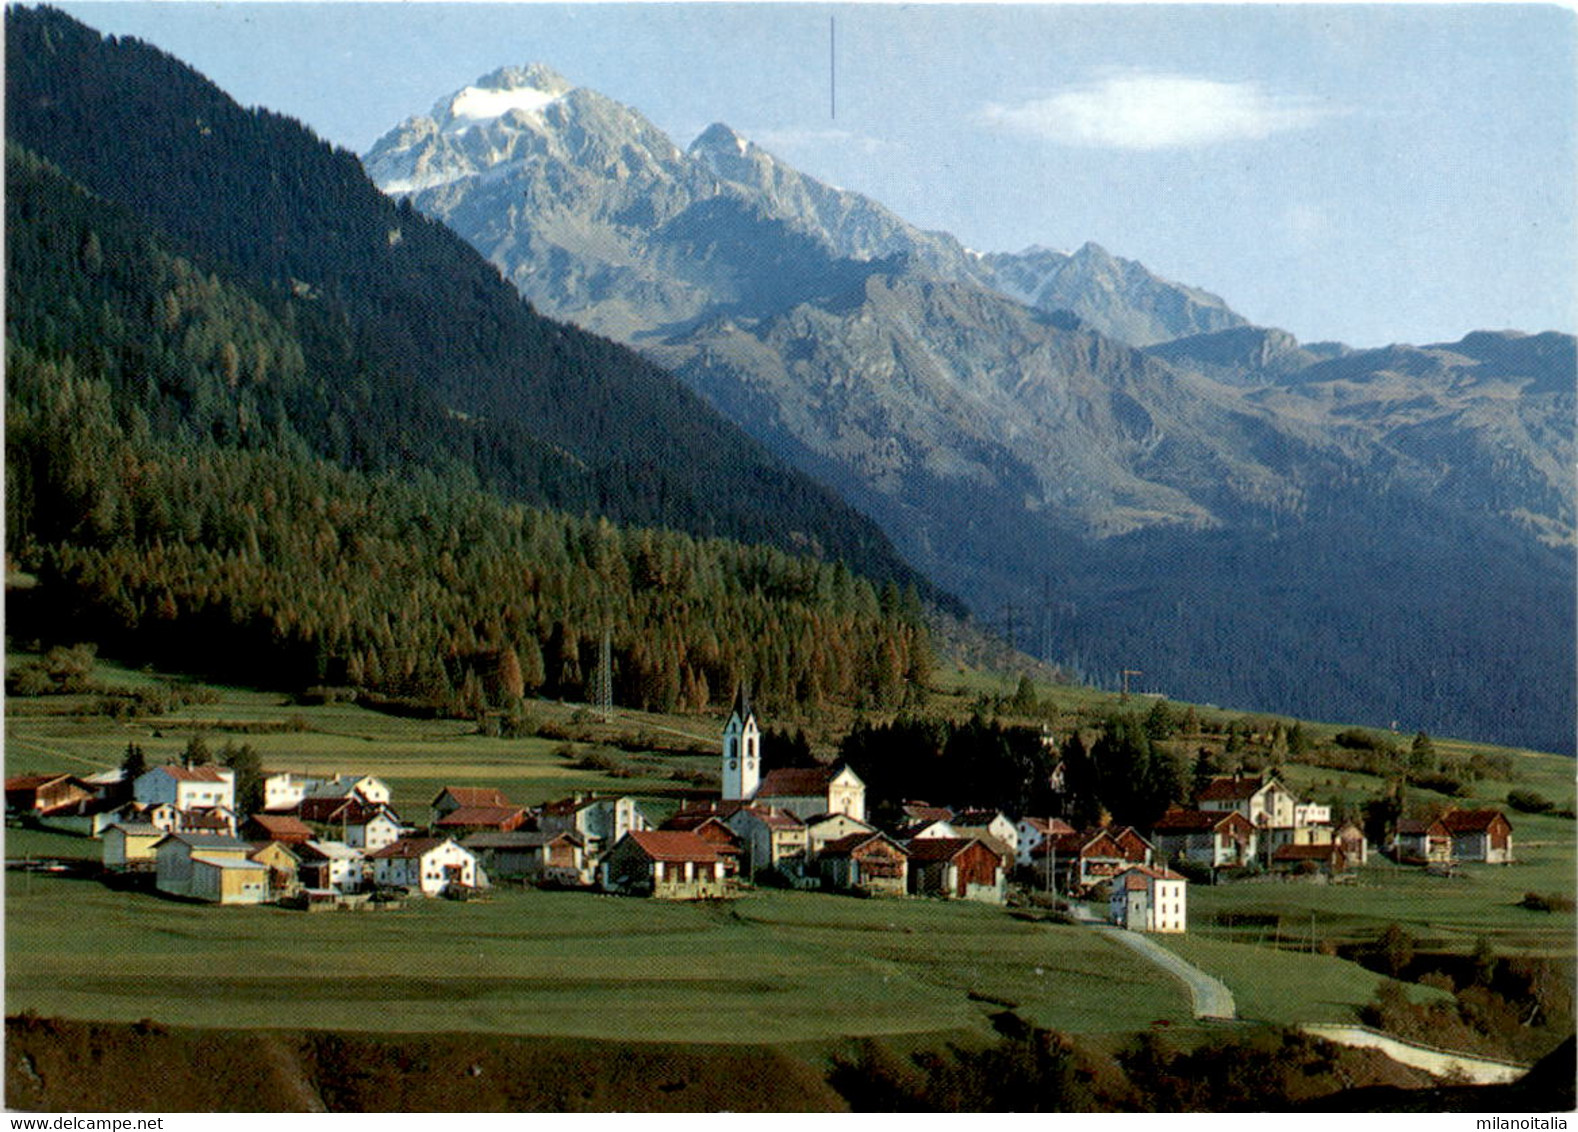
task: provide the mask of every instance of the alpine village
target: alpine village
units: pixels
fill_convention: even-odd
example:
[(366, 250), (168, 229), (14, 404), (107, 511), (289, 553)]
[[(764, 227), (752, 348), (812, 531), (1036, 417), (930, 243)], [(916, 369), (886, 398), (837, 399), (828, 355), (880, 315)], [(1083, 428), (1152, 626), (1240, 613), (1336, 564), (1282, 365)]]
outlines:
[[(1157, 381), (1235, 398), (1271, 371), (1234, 377), (1161, 345), (1261, 330), (1166, 280), (1019, 319), (1001, 262), (946, 276), (953, 252), (876, 204), (774, 165), (770, 177), (909, 243), (900, 257), (857, 256), (749, 179), (775, 159), (716, 125), (685, 154), (633, 111), (537, 67), (502, 69), (398, 128), (361, 161), (268, 109), (245, 109), (178, 59), (47, 7), (9, 7), (6, 20), (6, 1107), (26, 1111), (1569, 1111), (1574, 1102), (1574, 833), (1570, 644), (1571, 534), (1524, 547), (1478, 511), (1457, 516), (1507, 572), (1472, 598), (1408, 582), (1414, 625), (1438, 631), (1437, 599), (1509, 637), (1441, 639), (1429, 693), (1452, 706), (1404, 720), (1395, 687), (1426, 688), (1407, 659), (1366, 685), (1363, 655), (1402, 657), (1409, 627), (1375, 613), (1374, 640), (1288, 681), (1262, 589), (1225, 569), (1193, 608), (1194, 644), (1161, 622), (1114, 630), (1125, 600), (1153, 583), (1168, 609), (1189, 605), (1160, 564), (1197, 558), (1175, 526), (1122, 563), (1127, 590), (1080, 574), (1101, 539), (1057, 548), (978, 481), (927, 529), (903, 527), (919, 497), (856, 481), (810, 434), (775, 441), (730, 419), (768, 386), (730, 398), (717, 383), (757, 356), (701, 317), (738, 318), (769, 339), (766, 281), (725, 300), (663, 290), (629, 248), (545, 285), (546, 264), (631, 237), (626, 182), (715, 236), (710, 263), (747, 238), (791, 297), (805, 324), (914, 285), (1008, 328), (1102, 365), (1081, 381)], [(1573, 339), (1549, 333), (1429, 348), (1450, 396), (1525, 397), (1531, 436), (1571, 457)], [(541, 217), (495, 247), (465, 227), (484, 132)], [(1345, 616), (1367, 571), (1353, 512), (1313, 505), (1286, 548), (1334, 546), (1328, 616)], [(1177, 311), (1187, 298), (1198, 321), (1130, 345), (1099, 310)], [(1027, 590), (964, 581), (970, 540), (1002, 547)], [(1496, 707), (1455, 674), (1472, 660), (1509, 689)], [(1317, 390), (1324, 355), (1293, 343), (1306, 386)], [(1372, 493), (1389, 508), (1422, 476), (1402, 473)], [(1334, 639), (1288, 621), (1288, 651)], [(1347, 351), (1340, 381), (1363, 384), (1364, 351)], [(1374, 511), (1375, 530), (1402, 539), (1397, 512)], [(1242, 683), (1203, 684), (1214, 657)], [(1457, 561), (1434, 532), (1418, 557)], [(1410, 413), (1439, 393), (1404, 388)], [(1342, 491), (1364, 495), (1357, 456)]]

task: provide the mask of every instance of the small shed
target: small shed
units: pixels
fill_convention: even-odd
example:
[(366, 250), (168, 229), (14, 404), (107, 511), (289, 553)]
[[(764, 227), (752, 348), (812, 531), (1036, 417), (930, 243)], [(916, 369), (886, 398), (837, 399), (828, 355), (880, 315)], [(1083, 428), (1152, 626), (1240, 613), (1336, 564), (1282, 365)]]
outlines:
[(818, 860), (823, 882), (828, 887), (877, 895), (904, 896), (908, 889), (908, 854), (902, 846), (883, 834), (874, 832), (853, 834), (824, 844)]
[(976, 838), (923, 838), (910, 841), (905, 848), (909, 854), (908, 889), (913, 894), (977, 900), (1002, 904), (1006, 898), (1006, 880), (1001, 854)]

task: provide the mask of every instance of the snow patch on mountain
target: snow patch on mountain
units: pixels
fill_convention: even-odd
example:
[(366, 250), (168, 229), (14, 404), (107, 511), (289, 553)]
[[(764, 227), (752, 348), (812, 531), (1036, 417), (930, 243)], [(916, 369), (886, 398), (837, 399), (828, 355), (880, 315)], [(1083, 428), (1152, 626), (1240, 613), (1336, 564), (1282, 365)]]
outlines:
[(448, 106), (448, 114), (451, 121), (470, 123), (495, 120), (512, 111), (521, 111), (531, 115), (539, 114), (545, 108), (562, 99), (563, 93), (553, 93), (532, 88), (490, 89), (468, 86), (453, 97)]

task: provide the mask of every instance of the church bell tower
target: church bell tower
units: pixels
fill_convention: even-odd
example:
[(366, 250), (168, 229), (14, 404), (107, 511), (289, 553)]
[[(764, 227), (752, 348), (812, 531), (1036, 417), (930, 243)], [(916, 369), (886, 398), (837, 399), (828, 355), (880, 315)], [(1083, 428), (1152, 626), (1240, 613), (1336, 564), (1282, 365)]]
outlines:
[(760, 782), (761, 769), (760, 756), (760, 729), (750, 703), (748, 686), (742, 685), (737, 694), (734, 706), (723, 732), (722, 747), (722, 798), (726, 801), (742, 801), (754, 798)]

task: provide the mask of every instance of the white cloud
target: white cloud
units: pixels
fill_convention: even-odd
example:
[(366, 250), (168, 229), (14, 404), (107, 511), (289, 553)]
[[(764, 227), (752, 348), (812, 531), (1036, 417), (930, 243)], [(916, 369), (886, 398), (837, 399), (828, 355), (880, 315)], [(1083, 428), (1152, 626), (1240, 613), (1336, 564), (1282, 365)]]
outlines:
[(1334, 112), (1308, 98), (1270, 93), (1253, 82), (1229, 82), (1169, 74), (1127, 73), (1107, 77), (1012, 106), (990, 105), (984, 110), (985, 119), (1002, 127), (1069, 145), (1136, 150), (1197, 147), (1235, 141), (1260, 140), (1277, 133), (1306, 127)]
[(863, 153), (877, 153), (897, 148), (894, 142), (838, 128), (807, 129), (787, 128), (762, 130), (746, 135), (756, 144), (772, 153), (787, 152), (817, 146), (835, 146), (855, 149)]

